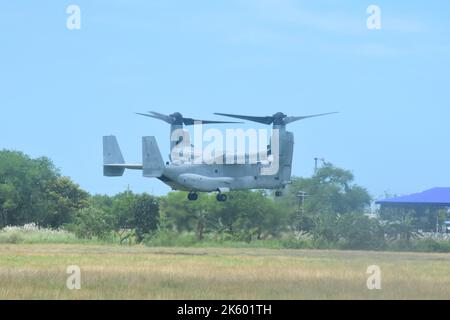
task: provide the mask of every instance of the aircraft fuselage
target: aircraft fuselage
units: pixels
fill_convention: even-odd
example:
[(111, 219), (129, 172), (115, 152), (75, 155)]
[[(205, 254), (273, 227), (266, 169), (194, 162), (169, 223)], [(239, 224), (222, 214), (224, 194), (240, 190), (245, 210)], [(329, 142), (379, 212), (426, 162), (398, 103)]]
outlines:
[(282, 178), (279, 174), (273, 175), (261, 175), (261, 164), (215, 164), (210, 165), (200, 164), (198, 165), (186, 164), (180, 165), (170, 165), (166, 167), (162, 175), (159, 179), (176, 190), (208, 192), (223, 190), (266, 189), (278, 189), (283, 187), (289, 182)]

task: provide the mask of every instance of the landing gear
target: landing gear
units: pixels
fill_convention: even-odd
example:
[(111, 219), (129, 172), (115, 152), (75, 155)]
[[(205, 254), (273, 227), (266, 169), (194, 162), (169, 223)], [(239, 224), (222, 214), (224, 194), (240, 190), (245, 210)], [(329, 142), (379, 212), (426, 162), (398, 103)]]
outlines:
[(278, 190), (275, 192), (275, 196), (277, 197), (281, 197), (283, 195), (282, 191)]
[(226, 201), (227, 199), (227, 195), (222, 193), (218, 193), (216, 197), (217, 201), (222, 202)]
[(198, 194), (194, 192), (190, 192), (188, 195), (188, 200), (192, 201), (196, 201), (198, 198)]

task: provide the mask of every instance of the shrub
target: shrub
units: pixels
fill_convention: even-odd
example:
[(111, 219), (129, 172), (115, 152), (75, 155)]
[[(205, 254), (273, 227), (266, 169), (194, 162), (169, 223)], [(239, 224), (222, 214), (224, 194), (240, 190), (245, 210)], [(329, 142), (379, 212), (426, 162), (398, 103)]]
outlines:
[(170, 230), (158, 230), (151, 234), (147, 234), (142, 241), (148, 246), (154, 246), (152, 247), (161, 246), (180, 246), (184, 247), (193, 246), (197, 241), (195, 234), (189, 233), (178, 233), (174, 231)]
[(282, 248), (289, 249), (312, 249), (315, 247), (313, 238), (309, 233), (303, 232), (295, 232), (292, 234), (284, 235), (280, 240), (280, 244)]
[(0, 230), (0, 243), (10, 243), (14, 244), (19, 243), (61, 243), (78, 242), (78, 240), (74, 234), (62, 229), (57, 229), (41, 228), (34, 223), (30, 223), (23, 226), (8, 226)]
[(145, 193), (137, 197), (133, 207), (134, 219), (136, 234), (137, 241), (140, 242), (144, 240), (149, 234), (157, 229), (158, 225), (159, 215), (159, 202), (157, 198)]
[(450, 254), (450, 241), (439, 241), (431, 239), (422, 239), (424, 240), (420, 240), (414, 241), (412, 246), (414, 251), (431, 252), (449, 252)]
[(0, 234), (0, 243), (15, 244), (22, 243), (24, 240), (20, 233), (16, 232), (9, 233), (3, 232), (1, 233)]
[(313, 241), (309, 240), (301, 239), (295, 239), (294, 237), (290, 237), (290, 238), (283, 239), (280, 241), (281, 245), (282, 248), (287, 249), (310, 249), (314, 248), (314, 246)]
[(93, 207), (87, 207), (89, 208), (80, 209), (77, 213), (74, 223), (67, 226), (69, 229), (75, 233), (77, 237), (81, 238), (90, 239), (96, 237), (100, 239), (105, 239), (111, 236), (112, 230), (112, 219), (110, 215), (108, 215), (106, 211), (102, 209)]
[(351, 213), (340, 216), (337, 221), (336, 226), (338, 237), (338, 246), (343, 249), (365, 249), (367, 250), (382, 249), (385, 243), (384, 238), (384, 233), (382, 227), (376, 219), (371, 219), (360, 213)]

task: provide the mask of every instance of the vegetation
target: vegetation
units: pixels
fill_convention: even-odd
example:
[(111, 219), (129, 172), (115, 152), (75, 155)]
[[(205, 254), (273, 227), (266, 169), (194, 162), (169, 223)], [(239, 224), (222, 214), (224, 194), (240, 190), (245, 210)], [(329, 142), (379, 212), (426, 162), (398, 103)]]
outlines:
[[(271, 193), (263, 191), (231, 191), (227, 202), (217, 202), (214, 195), (200, 194), (198, 201), (188, 201), (185, 192), (172, 192), (159, 198), (148, 194), (136, 194), (129, 190), (113, 196), (101, 195), (90, 195), (69, 179), (61, 175), (48, 158), (32, 159), (20, 152), (0, 151), (0, 231), (0, 242), (17, 243), (59, 239), (63, 242), (85, 241), (131, 244), (142, 242), (150, 246), (210, 246), (337, 249), (368, 250), (398, 250), (450, 252), (450, 239), (425, 239), (418, 230), (433, 230), (432, 213), (386, 209), (381, 210), (377, 218), (369, 217), (371, 198), (366, 189), (354, 183), (354, 175), (350, 172), (327, 163), (310, 178), (295, 178), (282, 197), (276, 197)], [(22, 226), (28, 224), (35, 224), (34, 237), (21, 228), (13, 231), (6, 226)], [(58, 236), (44, 236), (52, 230), (58, 230)]]
[(82, 190), (67, 177), (62, 177), (49, 159), (44, 157), (36, 159), (32, 159), (20, 152), (10, 151), (0, 151), (0, 228), (9, 225), (21, 225), (33, 222), (41, 226), (56, 228), (70, 221), (77, 210), (87, 206), (88, 193)]
[[(348, 251), (251, 249), (199, 248), (150, 248), (142, 246), (109, 246), (61, 244), (29, 245), (0, 246), (0, 299), (244, 299), (446, 299), (450, 298), (449, 274), (450, 255), (433, 253), (399, 253)], [(81, 269), (81, 290), (68, 290), (66, 286), (68, 265), (78, 265)], [(366, 285), (368, 277), (367, 268), (374, 263), (381, 268), (381, 290), (368, 290)]]
[(65, 230), (57, 230), (53, 229), (41, 228), (34, 224), (29, 224), (19, 227), (6, 227), (0, 230), (0, 244), (27, 244), (50, 243), (80, 243), (84, 240), (79, 239), (76, 235)]

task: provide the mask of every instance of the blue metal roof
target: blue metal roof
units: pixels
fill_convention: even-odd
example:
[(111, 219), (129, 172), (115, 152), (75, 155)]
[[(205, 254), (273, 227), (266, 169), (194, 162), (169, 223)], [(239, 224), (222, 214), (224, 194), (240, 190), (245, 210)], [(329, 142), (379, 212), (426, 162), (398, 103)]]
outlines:
[(416, 205), (431, 206), (450, 206), (450, 188), (433, 188), (422, 192), (404, 196), (376, 201), (377, 204), (385, 205), (410, 206)]

